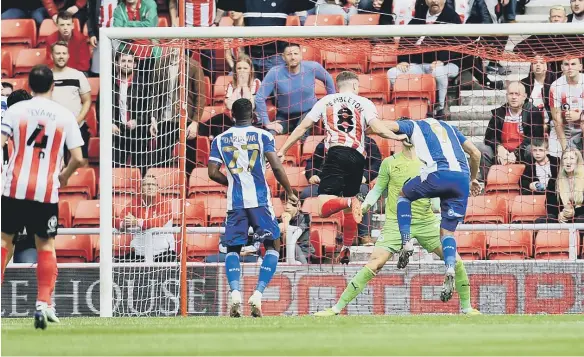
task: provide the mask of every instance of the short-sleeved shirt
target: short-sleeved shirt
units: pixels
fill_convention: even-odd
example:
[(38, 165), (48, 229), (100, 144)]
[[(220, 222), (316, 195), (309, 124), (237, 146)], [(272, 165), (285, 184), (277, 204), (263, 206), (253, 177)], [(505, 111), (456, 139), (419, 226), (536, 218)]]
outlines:
[(355, 149), (365, 157), (366, 155), (364, 144), (365, 138), (365, 132), (367, 127), (371, 121), (378, 118), (377, 110), (374, 104), (368, 99), (352, 93), (345, 92), (328, 95), (319, 100), (314, 106), (307, 116), (315, 122), (323, 120), (326, 133), (325, 145), (326, 149), (335, 145), (340, 145)]
[(214, 138), (211, 147), (209, 160), (220, 164), (225, 163), (227, 167), (228, 190), (227, 195), (227, 210), (244, 209), (267, 206), (271, 207), (271, 194), (266, 179), (266, 173), (265, 152), (275, 152), (275, 141), (273, 135), (266, 131), (252, 126), (240, 127), (235, 126)]
[(51, 100), (40, 97), (34, 97), (33, 99), (16, 103), (7, 110), (2, 121), (2, 134), (13, 139), (15, 151), (10, 159), (3, 184), (3, 195), (15, 199), (34, 201), (45, 203), (58, 203), (59, 176), (65, 143), (70, 150), (84, 145), (80, 130), (75, 117), (67, 108)]
[(78, 116), (82, 108), (81, 95), (91, 92), (91, 88), (89, 82), (83, 73), (75, 69), (67, 67), (62, 71), (58, 72), (53, 72), (54, 78), (54, 87), (52, 99), (70, 110), (76, 118)]
[[(580, 73), (579, 76), (578, 84), (568, 84), (566, 76), (562, 76), (552, 83), (550, 87), (550, 106), (553, 108), (560, 108), (562, 111), (562, 118), (565, 118), (565, 114), (567, 111), (574, 110), (584, 113), (584, 74)], [(567, 140), (580, 135), (582, 132), (579, 122), (571, 122), (569, 123), (564, 121), (564, 130)], [(551, 124), (555, 126), (554, 123)]]

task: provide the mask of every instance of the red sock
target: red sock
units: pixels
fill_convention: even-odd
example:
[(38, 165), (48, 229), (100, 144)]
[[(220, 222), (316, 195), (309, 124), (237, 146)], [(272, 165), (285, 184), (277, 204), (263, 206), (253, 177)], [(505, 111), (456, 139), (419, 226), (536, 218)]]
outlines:
[(355, 221), (352, 213), (345, 213), (344, 217), (343, 240), (343, 246), (352, 246), (355, 238), (358, 227), (356, 221)]
[(2, 247), (1, 250), (1, 265), (2, 263), (1, 270), (1, 279), (0, 283), (3, 282), (4, 278), (4, 274), (6, 265), (7, 262), (6, 262), (8, 250), (6, 248)]
[(55, 284), (57, 276), (57, 263), (55, 254), (51, 251), (39, 251), (38, 254), (37, 277), (38, 292), (37, 301), (45, 302), (49, 305), (51, 302), (51, 297)]
[(324, 203), (321, 209), (321, 217), (328, 217), (335, 213), (336, 213), (349, 207), (349, 199), (345, 198), (333, 198)]

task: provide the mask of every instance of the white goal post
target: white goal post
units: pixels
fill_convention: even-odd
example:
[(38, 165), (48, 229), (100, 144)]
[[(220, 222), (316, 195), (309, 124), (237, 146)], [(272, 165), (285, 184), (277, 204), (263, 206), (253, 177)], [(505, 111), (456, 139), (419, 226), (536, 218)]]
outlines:
[[(473, 25), (449, 25), (389, 26), (336, 26), (240, 27), (236, 29), (229, 27), (197, 28), (101, 28), (99, 44), (101, 66), (100, 81), (100, 183), (100, 226), (99, 230), (100, 240), (100, 316), (111, 317), (113, 296), (112, 284), (113, 266), (112, 246), (113, 242), (112, 238), (114, 230), (112, 219), (113, 215), (112, 132), (112, 121), (114, 106), (112, 100), (113, 86), (112, 81), (114, 77), (112, 66), (114, 41), (134, 39), (172, 39), (180, 43), (180, 39), (233, 39), (274, 38), (376, 38), (438, 36), (457, 36), (466, 37), (489, 36), (518, 36), (556, 34), (584, 34), (584, 23), (571, 23), (547, 25), (531, 23), (519, 24)], [(576, 259), (576, 238), (574, 232), (578, 229), (584, 229), (584, 224), (508, 225), (481, 225), (460, 225), (459, 230), (498, 230), (521, 229), (559, 229), (571, 231), (570, 258)], [(211, 227), (207, 228), (187, 228), (188, 232), (208, 233), (223, 232), (222, 228)], [(60, 229), (58, 233), (81, 233), (87, 229)], [(159, 228), (159, 231), (179, 233), (180, 228)]]

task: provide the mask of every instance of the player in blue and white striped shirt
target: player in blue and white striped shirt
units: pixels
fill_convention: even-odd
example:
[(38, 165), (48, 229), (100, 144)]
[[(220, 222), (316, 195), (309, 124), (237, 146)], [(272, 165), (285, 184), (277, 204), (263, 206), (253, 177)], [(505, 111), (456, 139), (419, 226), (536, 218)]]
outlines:
[[(423, 120), (416, 121), (408, 120), (401, 120), (389, 123), (390, 130), (400, 134), (406, 134), (414, 146), (416, 154), (423, 164), (420, 175), (406, 182), (398, 199), (397, 207), (398, 223), (404, 247), (400, 253), (398, 268), (402, 268), (406, 266), (413, 251), (413, 247), (410, 241), (411, 211), (411, 202), (423, 198), (440, 198), (442, 220), (440, 233), (446, 268), (446, 277), (441, 297), (449, 299), (454, 289), (454, 269), (456, 261), (456, 242), (453, 236), (457, 226), (463, 219), (465, 215), (469, 194), (476, 195), (480, 193), (480, 186), (477, 178), (481, 154), (472, 142), (465, 137), (458, 129), (443, 121), (430, 118)], [(469, 166), (465, 153), (469, 153), (471, 161)]]
[[(239, 99), (232, 105), (232, 113), (235, 120), (235, 126), (216, 137), (211, 144), (208, 171), (209, 177), (214, 181), (228, 187), (227, 196), (227, 217), (224, 238), (222, 242), (227, 248), (225, 263), (226, 276), (231, 289), (230, 300), (230, 316), (235, 317), (241, 316), (240, 270), (240, 253), (243, 246), (247, 243), (249, 226), (253, 228), (255, 239), (263, 242), (266, 252), (260, 270), (256, 290), (249, 300), (252, 316), (261, 318), (261, 300), (263, 292), (275, 273), (279, 257), (280, 243), (280, 232), (274, 211), (272, 207), (270, 190), (265, 177), (267, 159), (276, 178), (285, 190), (289, 201), (295, 204), (298, 199), (294, 194), (284, 170), (276, 153), (274, 138), (269, 132), (252, 126), (253, 106), (248, 99)], [(224, 162), (227, 166), (227, 176), (220, 172), (220, 167)]]

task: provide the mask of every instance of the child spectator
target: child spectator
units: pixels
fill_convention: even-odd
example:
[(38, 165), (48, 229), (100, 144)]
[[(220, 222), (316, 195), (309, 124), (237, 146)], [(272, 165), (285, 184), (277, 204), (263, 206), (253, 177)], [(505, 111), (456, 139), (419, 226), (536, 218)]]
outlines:
[[(301, 207), (304, 201), (302, 198), (294, 205), (288, 201), (285, 192), (279, 197), (286, 206), (285, 210), (280, 217), (281, 221), (280, 225), (282, 244), (286, 249), (294, 244), (294, 253), (286, 252), (287, 263), (293, 263), (290, 258), (294, 256), (294, 260), (303, 264), (307, 264), (311, 256), (316, 251), (310, 242), (310, 228), (311, 222), (310, 215), (301, 211)], [(292, 189), (296, 197), (300, 197), (296, 189)]]
[(530, 149), (532, 159), (525, 163), (526, 166), (521, 178), (521, 186), (523, 194), (529, 194), (540, 193), (547, 190), (555, 191), (556, 180), (558, 173), (558, 160), (556, 157), (549, 155), (547, 139), (534, 139), (531, 144)]

